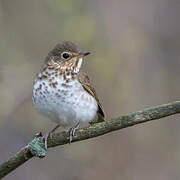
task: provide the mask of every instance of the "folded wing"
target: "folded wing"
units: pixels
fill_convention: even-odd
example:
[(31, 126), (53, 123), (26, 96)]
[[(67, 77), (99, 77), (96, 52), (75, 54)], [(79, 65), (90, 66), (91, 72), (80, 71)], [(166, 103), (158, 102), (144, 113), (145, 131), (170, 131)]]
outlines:
[(82, 85), (85, 90), (92, 96), (96, 99), (98, 105), (98, 109), (97, 114), (98, 114), (98, 118), (97, 122), (101, 122), (104, 121), (105, 115), (103, 108), (96, 94), (95, 90), (92, 86), (90, 82), (89, 77), (88, 78), (87, 74), (83, 73), (79, 73), (78, 75), (78, 79), (79, 81)]

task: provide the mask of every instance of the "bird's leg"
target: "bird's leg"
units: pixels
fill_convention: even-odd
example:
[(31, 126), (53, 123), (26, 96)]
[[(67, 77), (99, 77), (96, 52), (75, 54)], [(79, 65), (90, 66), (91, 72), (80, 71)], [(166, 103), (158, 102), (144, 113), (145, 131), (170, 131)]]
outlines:
[(79, 123), (80, 125), (79, 121), (76, 125), (75, 123), (75, 127), (74, 125), (73, 127), (69, 129), (69, 145), (72, 141), (72, 139), (75, 134), (75, 132), (79, 127)]
[(56, 125), (49, 133), (49, 137), (53, 138), (52, 137), (52, 136), (55, 132), (57, 128), (58, 129), (60, 126), (60, 125)]
[(56, 125), (50, 132), (46, 133), (45, 134), (43, 137), (45, 143), (45, 147), (47, 150), (47, 141), (48, 137), (52, 138), (52, 136), (56, 130), (57, 129), (61, 126), (60, 125)]

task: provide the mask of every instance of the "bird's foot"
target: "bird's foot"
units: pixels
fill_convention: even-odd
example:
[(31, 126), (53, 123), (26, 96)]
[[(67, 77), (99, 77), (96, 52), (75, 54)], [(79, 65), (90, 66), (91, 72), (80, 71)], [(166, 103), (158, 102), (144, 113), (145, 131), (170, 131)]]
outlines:
[(50, 138), (50, 133), (48, 132), (49, 133), (45, 133), (42, 137), (42, 139), (44, 142), (46, 150), (47, 150), (47, 140), (49, 136)]
[(47, 150), (47, 141), (49, 137), (51, 139), (54, 133), (54, 132), (51, 131), (46, 133), (42, 136), (42, 140), (44, 141), (46, 150)]
[(49, 137), (51, 139), (56, 130), (57, 129), (61, 126), (60, 125), (56, 125), (50, 132), (46, 133), (42, 136), (42, 140), (44, 140), (45, 146), (46, 150), (47, 148), (47, 141)]
[(69, 129), (69, 144), (71, 144), (73, 136), (75, 135), (75, 131), (79, 128), (79, 121), (76, 125)]

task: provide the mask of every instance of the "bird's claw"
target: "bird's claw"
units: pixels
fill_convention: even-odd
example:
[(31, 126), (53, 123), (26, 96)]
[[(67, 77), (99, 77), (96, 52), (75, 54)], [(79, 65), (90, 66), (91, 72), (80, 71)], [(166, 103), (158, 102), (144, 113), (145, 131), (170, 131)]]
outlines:
[(44, 140), (46, 151), (47, 149), (47, 141), (49, 137), (51, 139), (54, 133), (52, 132), (47, 132), (49, 133), (45, 133), (42, 137), (43, 142)]
[(76, 125), (69, 129), (69, 144), (71, 144), (73, 136), (74, 136), (76, 131), (79, 127), (79, 123), (76, 124)]

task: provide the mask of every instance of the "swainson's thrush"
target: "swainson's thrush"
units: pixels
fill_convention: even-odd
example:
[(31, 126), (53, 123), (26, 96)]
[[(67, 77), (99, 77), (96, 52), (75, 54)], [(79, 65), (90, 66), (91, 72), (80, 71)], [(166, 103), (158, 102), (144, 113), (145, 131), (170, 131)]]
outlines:
[(80, 72), (81, 66), (83, 61), (83, 57), (91, 53), (87, 52), (83, 52), (77, 47), (74, 43), (70, 42), (62, 42), (61, 44), (57, 44), (54, 49), (50, 51), (48, 55), (45, 59), (45, 62), (41, 70), (37, 75), (34, 83), (33, 92), (33, 103), (37, 110), (44, 115), (48, 117), (58, 125), (48, 134), (45, 139), (47, 144), (47, 137), (52, 133), (60, 126), (67, 127), (67, 126), (71, 127), (69, 133), (70, 131), (70, 143), (74, 135), (75, 131), (79, 126), (79, 122), (87, 122), (91, 123), (100, 122), (104, 120), (104, 112), (101, 104), (98, 98), (94, 89), (90, 83), (88, 76), (84, 73)]

